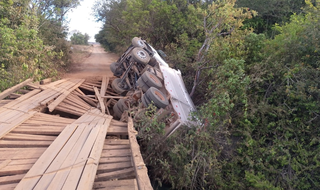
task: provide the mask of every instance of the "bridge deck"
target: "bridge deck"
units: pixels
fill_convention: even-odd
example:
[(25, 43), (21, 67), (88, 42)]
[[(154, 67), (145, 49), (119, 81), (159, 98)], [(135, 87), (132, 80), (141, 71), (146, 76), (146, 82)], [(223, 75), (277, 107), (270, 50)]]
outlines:
[[(30, 83), (30, 80), (11, 88), (9, 92), (0, 93), (0, 189), (133, 189), (152, 189), (142, 157), (136, 139), (132, 121), (129, 117), (128, 122), (121, 122), (112, 119), (109, 109), (116, 101), (112, 96), (116, 95), (110, 87), (109, 78), (104, 77), (85, 79), (65, 79), (44, 85), (37, 85)], [(103, 97), (112, 97), (108, 99)]]

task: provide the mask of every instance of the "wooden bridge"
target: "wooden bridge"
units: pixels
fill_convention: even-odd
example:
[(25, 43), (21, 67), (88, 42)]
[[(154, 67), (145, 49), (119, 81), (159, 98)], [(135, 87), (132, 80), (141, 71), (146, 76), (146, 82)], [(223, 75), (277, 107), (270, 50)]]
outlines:
[(112, 80), (104, 76), (84, 79), (65, 79), (42, 85), (35, 85), (31, 80), (27, 80), (5, 91), (0, 94), (0, 190), (15, 189), (19, 190), (44, 189), (123, 189), (152, 189), (145, 165), (140, 152), (139, 146), (136, 140), (136, 133), (131, 118), (126, 122), (114, 120), (110, 114), (109, 108), (117, 102), (117, 94), (113, 92), (110, 85)]

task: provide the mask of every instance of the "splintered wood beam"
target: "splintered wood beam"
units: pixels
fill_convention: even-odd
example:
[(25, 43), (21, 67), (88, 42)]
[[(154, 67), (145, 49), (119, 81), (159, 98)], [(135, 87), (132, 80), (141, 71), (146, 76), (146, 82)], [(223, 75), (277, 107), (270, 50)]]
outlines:
[(66, 98), (70, 93), (81, 85), (84, 81), (84, 79), (83, 79), (78, 82), (78, 83), (68, 90), (64, 91), (60, 96), (51, 103), (50, 104), (48, 107), (50, 112), (51, 112)]
[(102, 82), (101, 86), (100, 95), (101, 97), (105, 95), (107, 88), (107, 86), (109, 82), (109, 78), (108, 78), (105, 76), (102, 77)]
[(137, 133), (135, 129), (134, 128), (132, 118), (129, 117), (128, 120), (128, 132), (131, 149), (132, 156), (133, 160), (133, 164), (135, 172), (139, 190), (151, 190), (153, 189), (151, 185), (150, 180), (148, 176), (148, 172), (147, 167), (146, 167), (141, 154), (139, 145), (137, 142), (136, 135)]
[(101, 111), (104, 115), (105, 111), (105, 106), (103, 102), (103, 99), (102, 99), (98, 90), (97, 87), (94, 87), (95, 94), (98, 99), (101, 109)]
[(18, 90), (27, 84), (33, 81), (31, 80), (33, 79), (29, 79), (25, 80), (25, 81), (10, 88), (6, 90), (1, 93), (0, 94), (0, 100), (1, 100), (8, 96), (12, 93)]

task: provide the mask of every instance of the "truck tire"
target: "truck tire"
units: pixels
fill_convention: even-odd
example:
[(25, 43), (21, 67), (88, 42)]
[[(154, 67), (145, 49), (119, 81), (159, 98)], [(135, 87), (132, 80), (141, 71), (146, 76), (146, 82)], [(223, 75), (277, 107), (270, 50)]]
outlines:
[(150, 87), (146, 93), (145, 94), (148, 98), (149, 100), (153, 102), (156, 107), (161, 108), (165, 108), (169, 103), (167, 99), (163, 93), (159, 90), (153, 87)]
[(115, 75), (116, 70), (119, 65), (119, 63), (118, 62), (114, 62), (110, 65), (110, 69)]
[(161, 82), (157, 76), (152, 73), (148, 71), (144, 72), (140, 78), (142, 78), (142, 79), (145, 83), (146, 84), (150, 87), (154, 87), (158, 89), (159, 89), (163, 86)]
[(143, 97), (141, 98), (143, 105), (147, 108), (149, 106), (150, 102), (148, 102), (146, 97), (145, 94), (141, 96)]
[(150, 57), (148, 53), (143, 49), (138, 47), (137, 47), (133, 49), (131, 53), (132, 56), (135, 61), (142, 64), (146, 65), (150, 61)]
[(130, 109), (129, 108), (127, 105), (125, 100), (124, 99), (120, 99), (116, 104), (117, 104), (120, 111), (123, 112), (126, 110)]
[(122, 115), (122, 113), (119, 108), (117, 104), (116, 103), (113, 107), (114, 114), (115, 118), (120, 119)]
[(146, 92), (150, 87), (143, 81), (141, 77), (137, 80), (137, 86), (138, 86), (143, 90), (141, 91)]
[(144, 40), (140, 40), (142, 39), (138, 37), (134, 37), (132, 40), (132, 44), (134, 47), (138, 47), (143, 48), (146, 46), (144, 42), (142, 41)]
[(114, 79), (111, 85), (113, 89), (116, 93), (121, 94), (126, 91), (129, 89), (127, 89), (120, 84), (121, 79), (119, 78), (115, 78), (117, 79)]

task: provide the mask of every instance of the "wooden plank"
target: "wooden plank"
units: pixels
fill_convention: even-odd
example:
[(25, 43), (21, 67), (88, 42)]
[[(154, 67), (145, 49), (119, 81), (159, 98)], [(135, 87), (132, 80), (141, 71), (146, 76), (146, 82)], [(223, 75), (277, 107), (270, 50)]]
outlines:
[(105, 106), (101, 97), (97, 88), (95, 86), (94, 88), (95, 94), (98, 99), (99, 102), (101, 107), (101, 112), (104, 113), (105, 113), (105, 109), (106, 111)]
[(153, 189), (151, 185), (149, 177), (147, 168), (144, 163), (140, 150), (139, 144), (137, 142), (136, 135), (137, 133), (134, 128), (132, 118), (129, 117), (128, 120), (128, 130), (129, 138), (131, 149), (133, 161), (134, 166), (135, 170), (136, 177), (139, 189)]
[(102, 77), (102, 82), (100, 91), (100, 95), (101, 97), (105, 95), (109, 81), (109, 80), (110, 79), (105, 76)]
[(11, 160), (11, 162), (7, 165), (20, 165), (33, 164), (38, 160), (34, 158), (30, 158), (32, 159), (23, 159)]
[(95, 178), (96, 173), (98, 169), (99, 162), (104, 144), (105, 137), (107, 133), (108, 128), (112, 119), (112, 116), (105, 116), (106, 120), (100, 128), (100, 130), (97, 138), (92, 149), (85, 167), (79, 182), (78, 187), (77, 189), (81, 189), (85, 190), (88, 189), (92, 189)]
[(113, 157), (130, 156), (131, 154), (130, 150), (128, 149), (129, 150), (123, 149), (119, 150), (110, 150), (102, 153), (101, 157)]
[(106, 139), (105, 142), (105, 144), (116, 145), (121, 145), (130, 144), (129, 140), (121, 139)]
[(105, 121), (105, 119), (100, 119), (100, 120), (97, 125), (93, 127), (83, 147), (76, 160), (77, 166), (73, 166), (70, 172), (70, 173), (66, 179), (62, 189), (66, 189), (67, 190), (72, 189), (76, 189), (76, 188), (81, 177), (83, 171), (85, 167), (86, 161), (88, 158), (90, 154), (92, 148), (100, 131), (101, 126)]
[(102, 164), (100, 163), (98, 167), (97, 174), (98, 174), (114, 171), (121, 169), (129, 168), (133, 166), (132, 165), (131, 161), (127, 161), (129, 162), (112, 163)]
[(104, 189), (115, 188), (115, 187), (119, 189), (123, 187), (131, 187), (131, 189), (134, 185), (136, 180), (134, 179), (129, 179), (125, 180), (117, 180), (111, 181), (95, 182), (93, 188), (94, 189), (99, 189), (103, 188)]
[(34, 189), (61, 189), (67, 176), (68, 176), (72, 166), (74, 165), (77, 158), (83, 146), (87, 139), (89, 132), (90, 134), (91, 128), (85, 124), (80, 124), (74, 133), (59, 153), (54, 159), (37, 184)]
[(124, 179), (132, 177), (133, 178), (135, 177), (134, 170), (133, 168), (127, 168), (129, 169), (124, 169), (111, 172), (99, 174), (96, 177), (96, 182), (109, 180), (114, 179)]
[(39, 158), (40, 155), (44, 152), (46, 148), (0, 148), (0, 152), (1, 152), (0, 156), (0, 160), (7, 160), (9, 157), (11, 160), (16, 159), (26, 159)]
[(108, 135), (128, 135), (128, 131), (127, 128), (123, 127), (118, 127), (110, 126), (108, 130)]
[(18, 90), (27, 84), (33, 81), (31, 80), (33, 79), (29, 79), (25, 80), (25, 81), (10, 88), (0, 93), (0, 100), (4, 99), (6, 97), (12, 93)]
[(28, 164), (24, 165), (21, 165), (7, 166), (1, 169), (0, 170), (0, 176), (6, 176), (10, 175), (23, 174), (27, 172), (31, 168), (33, 164)]
[(40, 81), (41, 86), (42, 85), (43, 85), (51, 83), (52, 79), (53, 78), (47, 78)]
[(129, 156), (127, 157), (112, 157), (100, 158), (99, 164), (114, 163), (128, 162), (131, 161), (131, 157)]
[(33, 115), (37, 112), (33, 111), (31, 112), (30, 112), (26, 114), (25, 114), (11, 123), (10, 124), (2, 125), (0, 124), (1, 128), (0, 126), (0, 139), (8, 133), (13, 130), (19, 125), (33, 116)]
[(123, 145), (113, 145), (105, 144), (103, 148), (103, 150), (110, 150), (125, 149), (130, 149), (130, 145), (129, 144)]
[(6, 140), (14, 140), (31, 141), (52, 141), (56, 138), (55, 136), (39, 135), (22, 134), (16, 133), (9, 133), (6, 135), (1, 139)]
[[(26, 175), (24, 174), (16, 174), (18, 175), (14, 175), (8, 176), (0, 177), (0, 185), (8, 184), (17, 183)], [(0, 187), (1, 189), (1, 185)]]
[(7, 190), (14, 190), (17, 185), (17, 183), (14, 183), (10, 184), (0, 185), (0, 189)]
[(58, 105), (59, 104), (74, 90), (80, 86), (84, 81), (84, 79), (82, 79), (71, 88), (69, 90), (65, 91), (56, 99), (48, 106), (49, 111), (52, 112)]
[(61, 150), (61, 146), (62, 148), (64, 146), (66, 142), (74, 132), (76, 129), (78, 125), (74, 124), (72, 124), (67, 126), (57, 138), (41, 156), (38, 160), (32, 167), (26, 175), (20, 182), (17, 186), (15, 190), (24, 189), (33, 189), (36, 184), (40, 178), (40, 177), (46, 170), (51, 163), (52, 161)]
[(4, 148), (4, 147), (8, 148), (13, 147), (18, 147), (22, 148), (27, 147), (48, 147), (51, 143), (51, 141), (12, 141), (4, 140), (0, 140), (0, 148)]
[(24, 189), (33, 189), (38, 182), (41, 177), (45, 172), (55, 158), (56, 157), (78, 127), (78, 123), (84, 123), (90, 121), (91, 121), (96, 117), (97, 113), (98, 110), (94, 109), (96, 110), (91, 110), (84, 114), (84, 115), (74, 122), (66, 127), (51, 145), (46, 150), (32, 167), (26, 175), (20, 182), (17, 186), (15, 190)]

